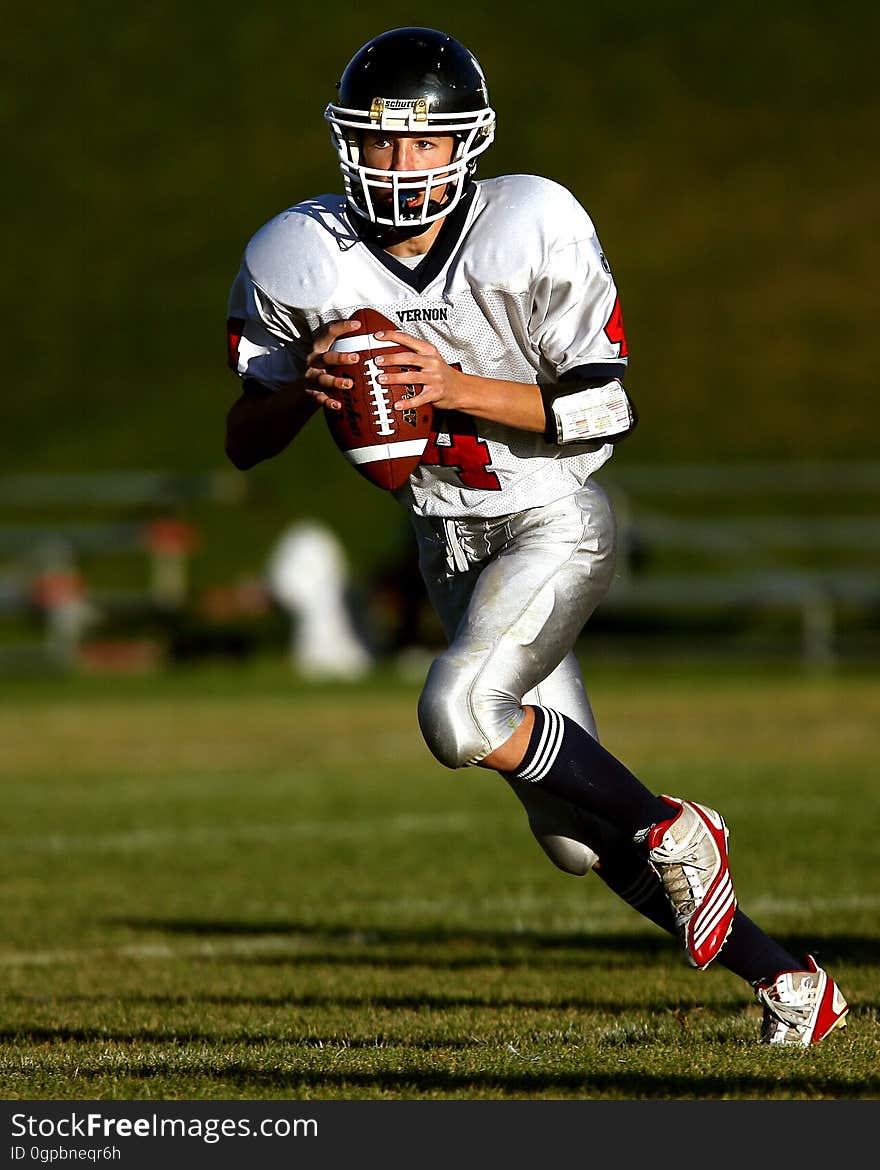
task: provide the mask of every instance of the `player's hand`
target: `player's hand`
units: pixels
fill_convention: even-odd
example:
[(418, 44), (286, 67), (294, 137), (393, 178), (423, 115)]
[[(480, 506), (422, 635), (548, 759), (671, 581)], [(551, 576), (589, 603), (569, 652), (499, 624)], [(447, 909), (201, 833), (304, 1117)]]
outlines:
[(344, 367), (358, 361), (359, 357), (357, 352), (346, 353), (334, 351), (330, 348), (336, 339), (359, 328), (360, 322), (355, 318), (350, 320), (333, 323), (315, 337), (312, 349), (307, 358), (304, 389), (319, 405), (334, 410), (341, 410), (342, 403), (332, 396), (332, 392), (350, 388), (352, 382), (346, 377)]
[[(461, 406), (464, 389), (468, 376), (446, 362), (433, 344), (402, 332), (390, 330), (376, 333), (377, 338), (406, 347), (410, 352), (376, 356), (376, 364), (384, 371), (379, 377), (379, 382), (390, 387), (416, 386), (417, 392), (413, 397), (392, 400), (394, 408), (400, 410), (413, 409), (429, 402), (442, 409), (454, 410)], [(397, 367), (409, 367), (404, 370)]]

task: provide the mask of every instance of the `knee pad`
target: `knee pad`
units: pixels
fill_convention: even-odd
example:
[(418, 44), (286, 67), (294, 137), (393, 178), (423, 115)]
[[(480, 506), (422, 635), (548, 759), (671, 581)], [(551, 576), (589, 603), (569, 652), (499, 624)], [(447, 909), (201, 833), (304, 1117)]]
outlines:
[(456, 769), (478, 762), (506, 741), (522, 721), (523, 711), (518, 698), (512, 694), (481, 685), (479, 670), (473, 670), (474, 664), (463, 662), (450, 651), (435, 660), (430, 669), (418, 705), (419, 725), (426, 743), (434, 756), (447, 767)]
[(550, 861), (559, 869), (574, 876), (583, 876), (592, 870), (598, 858), (594, 851), (580, 841), (559, 834), (542, 832), (530, 821), (530, 826), (536, 839)]
[(584, 839), (584, 825), (577, 810), (569, 803), (536, 785), (511, 775), (505, 775), (507, 781), (525, 808), (530, 829), (548, 858), (561, 870), (575, 876), (583, 876), (591, 870), (599, 859), (597, 853)]

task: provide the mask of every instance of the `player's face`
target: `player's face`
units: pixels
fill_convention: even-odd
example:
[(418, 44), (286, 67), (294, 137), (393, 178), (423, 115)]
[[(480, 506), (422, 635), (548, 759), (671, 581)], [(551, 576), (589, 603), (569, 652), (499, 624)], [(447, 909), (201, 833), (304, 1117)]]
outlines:
[[(371, 131), (363, 134), (361, 142), (362, 164), (370, 168), (401, 172), (417, 171), (422, 172), (442, 168), (451, 162), (456, 143), (452, 136), (423, 136), (417, 133)], [(446, 186), (441, 171), (431, 189), (431, 200), (442, 202)], [(419, 190), (406, 196), (406, 207), (417, 208), (423, 204), (425, 197), (424, 190)], [(390, 185), (384, 201), (390, 203), (392, 196)], [(380, 190), (374, 193), (377, 199), (383, 198)]]

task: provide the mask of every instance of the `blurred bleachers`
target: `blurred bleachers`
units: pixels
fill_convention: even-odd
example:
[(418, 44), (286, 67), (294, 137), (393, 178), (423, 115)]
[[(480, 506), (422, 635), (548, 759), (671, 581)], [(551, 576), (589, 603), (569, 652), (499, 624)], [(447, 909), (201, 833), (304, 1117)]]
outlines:
[[(672, 647), (706, 653), (776, 655), (817, 668), (845, 659), (880, 661), (880, 462), (745, 462), (738, 464), (629, 464), (613, 460), (599, 475), (614, 500), (620, 531), (620, 553), (615, 584), (589, 626), (590, 639), (644, 653)], [(235, 563), (236, 532), (248, 526), (248, 477), (221, 470), (202, 473), (133, 472), (0, 477), (0, 670), (158, 669), (184, 658), (287, 652), (290, 625), (273, 601), (266, 577), (266, 563)], [(413, 546), (406, 544), (398, 557), (354, 584), (359, 626), (378, 661), (422, 645), (430, 652), (440, 635), (419, 592)], [(194, 585), (193, 565), (217, 540), (224, 543), (224, 577)]]
[(659, 621), (670, 634), (702, 641), (714, 630), (726, 633), (730, 647), (776, 642), (811, 666), (828, 665), (840, 656), (876, 657), (880, 648), (880, 462), (753, 462), (740, 463), (613, 466), (601, 475), (614, 500), (620, 528), (621, 554), (618, 577), (601, 610), (622, 622)]

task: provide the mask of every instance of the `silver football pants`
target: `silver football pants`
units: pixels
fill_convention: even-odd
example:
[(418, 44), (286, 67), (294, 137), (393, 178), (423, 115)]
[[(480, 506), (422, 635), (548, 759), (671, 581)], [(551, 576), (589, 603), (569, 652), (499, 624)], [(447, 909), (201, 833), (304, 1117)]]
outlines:
[[(524, 702), (545, 705), (566, 714), (595, 736), (595, 722), (573, 647), (586, 621), (608, 591), (614, 570), (616, 531), (611, 505), (601, 485), (591, 480), (575, 494), (548, 506), (487, 520), (443, 520), (413, 517), (420, 553), (420, 566), (430, 599), (444, 627), (450, 645), (431, 665), (419, 703), (419, 723), (428, 747), (440, 762), (453, 769), (477, 763), (507, 740), (522, 720)], [(535, 785), (506, 777), (526, 809), (532, 831), (553, 862), (570, 873), (585, 873), (595, 864), (596, 854), (584, 840), (586, 819), (571, 805)]]

